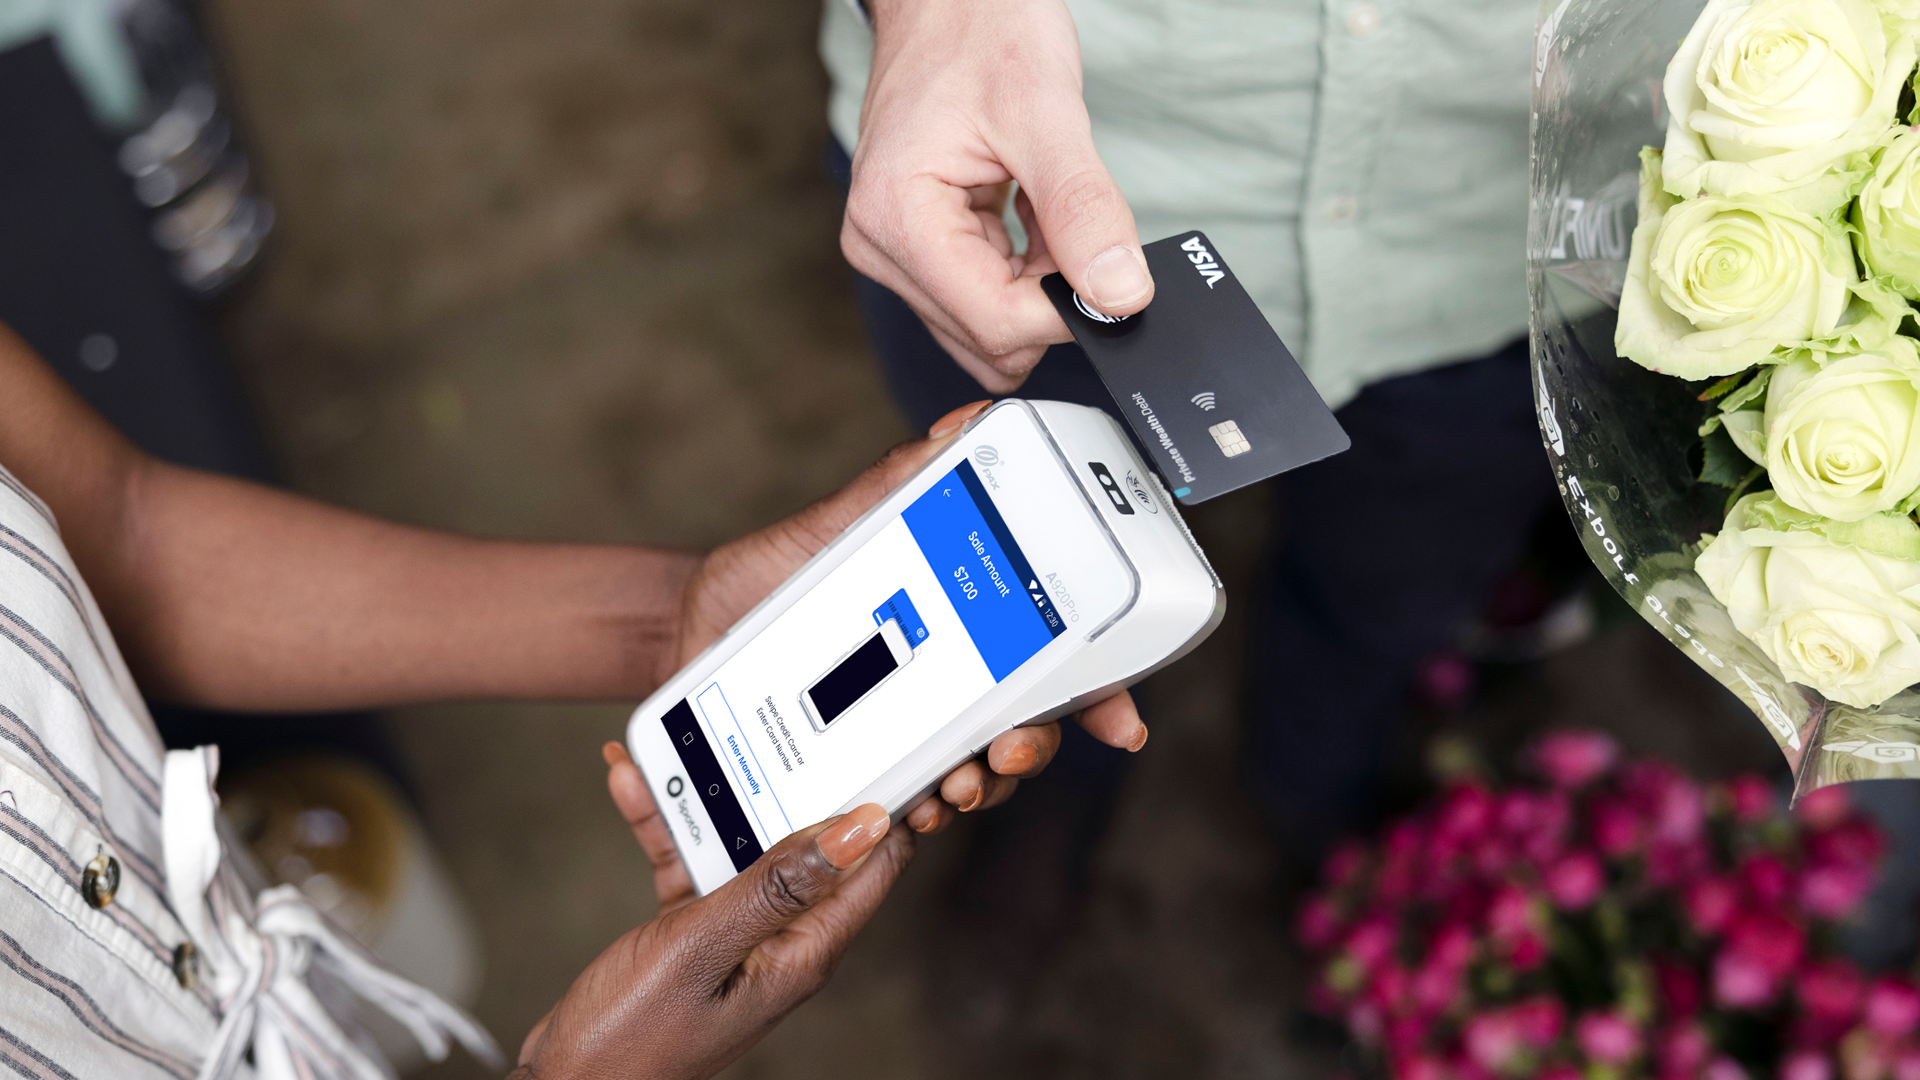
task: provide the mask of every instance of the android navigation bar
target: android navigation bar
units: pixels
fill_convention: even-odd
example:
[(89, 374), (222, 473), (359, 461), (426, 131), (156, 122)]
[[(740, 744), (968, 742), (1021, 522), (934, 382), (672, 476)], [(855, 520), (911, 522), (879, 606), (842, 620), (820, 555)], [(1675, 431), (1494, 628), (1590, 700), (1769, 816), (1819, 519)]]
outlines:
[(725, 849), (736, 871), (743, 871), (762, 854), (763, 850), (725, 776), (721, 766), (687, 701), (682, 699), (663, 716), (662, 723), (714, 827), (716, 837)]

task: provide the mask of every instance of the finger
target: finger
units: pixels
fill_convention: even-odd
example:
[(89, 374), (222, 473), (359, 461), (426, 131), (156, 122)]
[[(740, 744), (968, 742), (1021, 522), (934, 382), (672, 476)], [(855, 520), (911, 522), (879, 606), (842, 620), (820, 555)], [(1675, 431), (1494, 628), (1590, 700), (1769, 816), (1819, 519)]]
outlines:
[(697, 922), (682, 933), (694, 936), (688, 945), (696, 951), (709, 979), (723, 979), (757, 948), (829, 896), (850, 871), (858, 867), (890, 829), (889, 817), (878, 805), (866, 804), (830, 820), (790, 835), (701, 902), (678, 913), (684, 916), (699, 915)]
[(969, 403), (951, 411), (935, 421), (929, 428), (928, 438), (932, 440), (944, 440), (959, 433), (967, 423), (976, 418), (992, 405), (992, 401), (988, 399)]
[(905, 820), (910, 829), (915, 833), (922, 835), (933, 835), (943, 830), (954, 820), (955, 814), (954, 808), (937, 796), (930, 796), (922, 801), (909, 812)]
[(961, 764), (944, 778), (939, 789), (941, 798), (952, 805), (962, 814), (997, 805), (1010, 796), (1017, 785), (1015, 778), (998, 775), (990, 770), (978, 758)]
[(1036, 775), (1045, 768), (1059, 747), (1061, 737), (1059, 725), (1055, 722), (1042, 725), (1016, 728), (995, 737), (989, 745), (985, 758), (994, 773), (1021, 778), (1028, 778)]
[(689, 873), (683, 864), (666, 824), (641, 773), (621, 744), (610, 741), (603, 746), (603, 758), (608, 766), (607, 784), (614, 803), (652, 864), (656, 892), (662, 912), (693, 899), (693, 889)]
[(1076, 717), (1081, 726), (1098, 740), (1110, 746), (1136, 753), (1147, 743), (1148, 731), (1129, 692), (1124, 691), (1082, 710)]
[(988, 358), (977, 352), (962, 339), (932, 322), (922, 319), (923, 323), (940, 346), (971, 377), (990, 393), (1003, 396), (1016, 392), (1047, 351), (1047, 345), (1036, 345), (1001, 356)]
[(855, 267), (899, 294), (929, 322), (945, 322), (944, 328), (987, 360), (1070, 339), (1070, 334), (1035, 279), (1018, 276), (1008, 256), (996, 248), (965, 190), (924, 172), (883, 176), (878, 166), (858, 177), (848, 207), (841, 248)]
[(913, 857), (915, 833), (905, 829), (891, 830), (857, 866), (847, 871), (841, 885), (748, 957), (743, 968), (749, 982), (760, 992), (764, 1012), (776, 1018), (821, 988), (858, 931), (866, 924)]
[(550, 1009), (540, 1020), (536, 1022), (525, 1037), (517, 1059), (517, 1065), (524, 1066), (530, 1064), (533, 1060), (540, 1041), (551, 1024), (554, 1011)]
[(809, 506), (776, 527), (790, 540), (799, 543), (796, 566), (819, 551), (934, 456), (945, 445), (945, 439), (924, 438), (899, 444), (845, 487)]
[(1154, 288), (1130, 207), (1095, 150), (1085, 109), (1059, 111), (1007, 156), (1007, 164), (1030, 203), (1046, 251), (1081, 297), (1112, 316), (1129, 315), (1144, 308), (1152, 298)]

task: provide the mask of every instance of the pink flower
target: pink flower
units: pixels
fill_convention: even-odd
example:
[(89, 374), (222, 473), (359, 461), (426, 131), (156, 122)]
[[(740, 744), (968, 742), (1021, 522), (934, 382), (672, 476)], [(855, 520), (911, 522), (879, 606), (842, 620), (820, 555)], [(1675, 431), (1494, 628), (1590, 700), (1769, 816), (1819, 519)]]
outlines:
[(1700, 1009), (1701, 991), (1697, 977), (1691, 969), (1678, 964), (1655, 961), (1654, 970), (1660, 1000), (1668, 1015), (1678, 1020), (1690, 1018)]
[(1533, 898), (1523, 889), (1514, 885), (1508, 884), (1500, 887), (1490, 901), (1486, 916), (1488, 931), (1496, 940), (1510, 941), (1538, 928), (1543, 921)]
[(1502, 1010), (1481, 1013), (1470, 1018), (1462, 1030), (1462, 1044), (1469, 1059), (1483, 1068), (1496, 1072), (1504, 1072), (1516, 1065), (1526, 1048), (1519, 1025), (1509, 1011)]
[(1723, 878), (1702, 878), (1688, 887), (1682, 898), (1689, 918), (1695, 928), (1703, 934), (1716, 934), (1724, 930), (1734, 915), (1738, 902), (1738, 890), (1731, 882)]
[(1603, 795), (1592, 799), (1589, 808), (1589, 826), (1595, 845), (1609, 858), (1623, 858), (1636, 852), (1642, 843), (1644, 824), (1639, 815), (1625, 798)]
[(1336, 941), (1343, 926), (1338, 909), (1331, 900), (1323, 896), (1313, 896), (1303, 904), (1297, 916), (1296, 936), (1301, 945), (1310, 951), (1317, 953), (1329, 947)]
[(1778, 1072), (1779, 1080), (1833, 1080), (1833, 1064), (1825, 1052), (1812, 1049), (1802, 1049), (1789, 1054), (1783, 1061)]
[(1665, 1075), (1693, 1075), (1706, 1060), (1712, 1049), (1711, 1040), (1703, 1027), (1695, 1022), (1670, 1028), (1659, 1040), (1656, 1057), (1660, 1072)]
[(1543, 885), (1546, 892), (1556, 906), (1563, 910), (1576, 911), (1586, 908), (1598, 898), (1605, 886), (1605, 873), (1600, 859), (1591, 851), (1581, 850), (1566, 855), (1548, 867), (1543, 875)]
[(1473, 930), (1462, 922), (1448, 922), (1436, 931), (1429, 948), (1427, 964), (1458, 972), (1464, 970), (1472, 961), (1476, 948)]
[(1446, 1080), (1447, 1072), (1445, 1065), (1437, 1058), (1423, 1054), (1411, 1054), (1406, 1056), (1393, 1058), (1390, 1075), (1396, 1080)]
[(1534, 812), (1530, 829), (1522, 842), (1528, 857), (1537, 861), (1544, 861), (1559, 850), (1566, 842), (1568, 832), (1573, 821), (1573, 805), (1569, 796), (1565, 791), (1553, 790), (1538, 795), (1534, 804)]
[(1390, 962), (1382, 964), (1375, 972), (1373, 980), (1367, 990), (1367, 998), (1378, 1007), (1383, 1016), (1397, 1016), (1407, 1012), (1411, 975), (1406, 969), (1397, 963)]
[(1806, 840), (1806, 848), (1810, 862), (1820, 865), (1837, 865), (1851, 867), (1872, 867), (1885, 851), (1885, 838), (1871, 821), (1863, 818), (1852, 818), (1825, 831), (1811, 835)]
[(1469, 784), (1460, 784), (1447, 793), (1437, 815), (1434, 832), (1437, 840), (1465, 845), (1481, 839), (1493, 826), (1495, 805), (1493, 799), (1483, 788)]
[(1775, 978), (1783, 977), (1797, 967), (1804, 952), (1805, 936), (1800, 926), (1782, 915), (1766, 912), (1746, 912), (1734, 919), (1727, 932), (1728, 949), (1752, 960)]
[(1721, 950), (1713, 962), (1713, 985), (1715, 1002), (1724, 1008), (1735, 1009), (1757, 1008), (1769, 1002), (1777, 994), (1779, 979), (1776, 974), (1752, 957), (1728, 947)]
[(1372, 915), (1358, 923), (1349, 933), (1345, 942), (1345, 951), (1355, 962), (1368, 971), (1376, 969), (1391, 953), (1396, 943), (1396, 927), (1389, 917), (1382, 915)]
[(1863, 997), (1864, 983), (1857, 969), (1848, 961), (1835, 959), (1807, 966), (1796, 979), (1796, 995), (1803, 1010), (1812, 1018), (1822, 1021), (1837, 1022), (1843, 1026), (1851, 1024), (1859, 1009)]
[(1793, 807), (1795, 814), (1810, 828), (1816, 831), (1822, 831), (1839, 824), (1851, 814), (1850, 799), (1840, 786), (1830, 786), (1813, 791), (1800, 797)]
[(1747, 774), (1736, 778), (1728, 784), (1727, 790), (1733, 816), (1742, 823), (1755, 823), (1769, 816), (1774, 807), (1774, 796), (1769, 783), (1757, 775)]
[(1693, 782), (1671, 770), (1662, 767), (1651, 787), (1650, 812), (1652, 837), (1658, 842), (1670, 844), (1687, 844), (1697, 839), (1703, 831), (1705, 820), (1705, 803), (1703, 794)]
[(1874, 981), (1867, 993), (1865, 1012), (1865, 1025), (1875, 1033), (1890, 1039), (1905, 1038), (1920, 1025), (1920, 992), (1911, 981), (1895, 976), (1886, 976)]
[(1767, 907), (1777, 907), (1786, 899), (1792, 888), (1792, 874), (1778, 859), (1766, 854), (1755, 854), (1742, 861), (1738, 871), (1742, 882), (1758, 902)]
[(1707, 1065), (1702, 1075), (1704, 1080), (1748, 1080), (1748, 1076), (1744, 1069), (1730, 1057), (1723, 1055), (1716, 1058)]
[(1670, 888), (1694, 879), (1711, 867), (1711, 856), (1703, 842), (1694, 841), (1683, 843), (1656, 842), (1649, 847), (1647, 854), (1647, 875), (1650, 883), (1663, 888)]
[(1619, 746), (1612, 738), (1600, 732), (1572, 730), (1550, 733), (1534, 747), (1533, 757), (1540, 770), (1557, 787), (1568, 789), (1579, 788), (1609, 772), (1619, 760)]
[(1509, 1008), (1522, 1040), (1533, 1049), (1544, 1049), (1558, 1039), (1564, 1023), (1564, 1009), (1559, 999), (1544, 994), (1523, 1001)]
[(1409, 991), (1413, 1008), (1423, 1014), (1435, 1014), (1446, 1011), (1460, 999), (1465, 988), (1463, 973), (1464, 965), (1457, 967), (1437, 963), (1431, 956), (1428, 962), (1413, 975)]
[(1545, 939), (1538, 934), (1528, 933), (1515, 941), (1509, 951), (1508, 958), (1511, 964), (1520, 971), (1528, 971), (1538, 966), (1546, 960), (1549, 951)]
[(1868, 866), (1822, 865), (1808, 870), (1800, 881), (1799, 898), (1801, 907), (1813, 916), (1833, 920), (1841, 919), (1853, 911), (1872, 889), (1875, 882), (1875, 872)]
[(1362, 1001), (1355, 1003), (1348, 1008), (1346, 1016), (1347, 1028), (1358, 1038), (1366, 1042), (1377, 1042), (1383, 1033), (1385, 1022), (1377, 1006), (1370, 1002)]
[(1642, 1046), (1641, 1034), (1633, 1024), (1618, 1012), (1590, 1013), (1582, 1017), (1576, 1025), (1576, 1039), (1584, 1054), (1592, 1061), (1613, 1065), (1624, 1065), (1640, 1053)]
[(1417, 1054), (1423, 1047), (1430, 1025), (1427, 1019), (1415, 1016), (1403, 1016), (1390, 1021), (1387, 1025), (1384, 1041), (1390, 1054), (1397, 1056), (1411, 1056)]

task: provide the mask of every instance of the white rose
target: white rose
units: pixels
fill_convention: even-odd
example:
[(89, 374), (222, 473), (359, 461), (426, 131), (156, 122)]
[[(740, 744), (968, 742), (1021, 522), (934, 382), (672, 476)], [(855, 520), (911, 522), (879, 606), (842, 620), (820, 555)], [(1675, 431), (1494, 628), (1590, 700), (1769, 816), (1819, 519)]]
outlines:
[(1846, 235), (1837, 221), (1804, 213), (1775, 197), (1755, 195), (1736, 200), (1713, 195), (1678, 201), (1660, 187), (1658, 154), (1644, 153), (1639, 221), (1633, 234), (1616, 327), (1616, 351), (1652, 370), (1691, 380), (1736, 373), (1758, 364), (1779, 362), (1801, 352), (1851, 351), (1891, 335), (1901, 302), (1883, 287), (1861, 283)]
[(1668, 66), (1663, 90), (1670, 114), (1665, 157), (1665, 188), (1684, 199), (1704, 192), (1729, 195), (1775, 194), (1817, 214), (1844, 205), (1866, 171), (1863, 155), (1893, 123), (1897, 99), (1914, 66), (1914, 38), (1896, 20), (1890, 37), (1880, 9), (1868, 0), (1710, 0)]
[(1888, 286), (1908, 299), (1920, 299), (1920, 129), (1899, 128), (1885, 137), (1872, 158), (1873, 168), (1851, 211), (1858, 251), (1870, 274), (1885, 280)]
[(1902, 32), (1913, 32), (1920, 29), (1920, 0), (1875, 0), (1875, 5), (1882, 14), (1884, 23), (1890, 35)]
[(1743, 498), (1696, 560), (1695, 569), (1715, 597), (1726, 607), (1736, 628), (1755, 642), (1789, 680), (1811, 687), (1830, 699), (1858, 707), (1873, 707), (1920, 679), (1920, 526), (1897, 514), (1883, 514), (1850, 524), (1829, 522), (1790, 508), (1770, 492)]
[(1793, 508), (1840, 521), (1855, 521), (1898, 507), (1920, 487), (1920, 355), (1911, 339), (1893, 336), (1871, 353), (1831, 359), (1826, 365), (1803, 359), (1773, 370), (1762, 420), (1765, 464), (1777, 495)]

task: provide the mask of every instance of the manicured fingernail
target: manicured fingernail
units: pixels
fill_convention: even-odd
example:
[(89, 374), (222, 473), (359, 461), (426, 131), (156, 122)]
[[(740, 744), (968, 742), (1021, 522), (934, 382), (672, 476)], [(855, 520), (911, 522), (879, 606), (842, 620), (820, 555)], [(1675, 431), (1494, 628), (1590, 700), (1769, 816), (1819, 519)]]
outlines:
[(939, 810), (933, 803), (929, 802), (916, 809), (910, 817), (909, 824), (915, 833), (927, 833), (932, 831), (939, 822)]
[(1105, 310), (1126, 306), (1144, 297), (1153, 286), (1142, 255), (1127, 246), (1116, 246), (1097, 256), (1088, 267), (1086, 279), (1092, 302)]
[(612, 766), (620, 762), (625, 756), (624, 748), (617, 742), (609, 741), (603, 745), (602, 752), (603, 759), (608, 766)]
[(1145, 746), (1148, 740), (1149, 730), (1144, 724), (1139, 724), (1133, 736), (1129, 741), (1127, 748), (1130, 753), (1137, 752)]
[(839, 869), (845, 869), (869, 852), (888, 831), (890, 820), (884, 810), (876, 804), (865, 804), (849, 812), (831, 825), (820, 837), (818, 841), (821, 851), (832, 865)]
[(956, 431), (988, 408), (992, 403), (990, 399), (975, 402), (953, 410), (935, 422), (929, 431), (929, 438), (942, 438)]
[(964, 813), (969, 812), (978, 807), (984, 798), (984, 787), (977, 787), (965, 801), (957, 806), (958, 811)]
[(1014, 746), (1003, 754), (999, 765), (995, 771), (1007, 775), (1021, 775), (1032, 769), (1037, 761), (1037, 754), (1032, 746), (1022, 743)]

